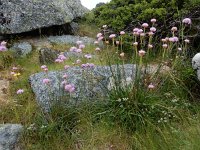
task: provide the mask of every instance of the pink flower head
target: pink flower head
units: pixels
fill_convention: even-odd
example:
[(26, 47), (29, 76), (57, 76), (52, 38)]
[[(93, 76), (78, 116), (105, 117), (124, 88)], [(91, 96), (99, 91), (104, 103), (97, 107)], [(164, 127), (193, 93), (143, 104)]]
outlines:
[(9, 73), (12, 75), (13, 75), (16, 73), (14, 72)]
[(107, 29), (107, 25), (106, 25), (101, 26), (105, 29), (106, 27)]
[(76, 44), (79, 45), (83, 43), (82, 41), (77, 41)]
[(6, 46), (7, 42), (3, 41), (2, 41), (0, 45), (3, 46), (7, 47)]
[(149, 36), (151, 36), (155, 34), (152, 32), (148, 32)]
[(190, 43), (190, 40), (188, 39), (183, 40), (186, 42), (184, 43)]
[(100, 42), (96, 41), (95, 40), (94, 44), (98, 44)]
[(155, 27), (151, 27), (150, 30), (152, 32), (156, 32), (156, 28)]
[(49, 68), (45, 65), (42, 65), (41, 68), (43, 70), (47, 68), (47, 69)]
[(138, 32), (139, 28), (135, 28), (134, 27), (133, 32)]
[(12, 70), (18, 70), (18, 68), (17, 67), (13, 67)]
[(77, 53), (82, 53), (82, 50), (81, 49), (77, 49), (76, 52)]
[(190, 18), (186, 18), (181, 21), (186, 24), (191, 24), (192, 23)]
[(44, 78), (42, 82), (44, 83), (42, 84), (48, 84), (52, 81), (50, 79), (46, 78), (45, 79)]
[(98, 51), (102, 50), (98, 47), (94, 50)]
[(160, 40), (163, 42), (167, 42), (167, 40), (165, 39)]
[(79, 49), (84, 49), (85, 47), (85, 45), (84, 44), (80, 44), (79, 47)]
[(181, 49), (179, 46), (178, 51), (182, 51), (182, 47)]
[(133, 35), (137, 36), (141, 33), (138, 32), (133, 32)]
[(121, 58), (122, 56), (122, 59), (125, 55), (125, 53), (123, 51), (120, 55)]
[(18, 95), (24, 93), (24, 90), (22, 89), (18, 89), (20, 90), (16, 90), (18, 91), (16, 92)]
[(84, 57), (88, 59), (91, 59), (92, 57), (92, 55), (90, 54), (86, 54)]
[(154, 17), (152, 20), (151, 18), (151, 22), (154, 23), (157, 21)]
[(178, 30), (177, 27), (172, 27), (171, 30), (172, 31), (174, 32)]
[(60, 63), (64, 62), (64, 60), (58, 59), (55, 60), (56, 63)]
[(155, 87), (152, 83), (148, 85), (148, 89), (154, 89)]
[(142, 27), (147, 28), (149, 26), (148, 23), (144, 23), (143, 22)]
[(111, 38), (115, 38), (117, 36), (114, 34), (112, 34), (108, 37)]
[(167, 44), (163, 44), (162, 46), (163, 48), (167, 48), (169, 46)]
[(140, 33), (143, 33), (143, 29), (140, 29), (136, 32)]
[(66, 79), (68, 76), (69, 75), (65, 74), (61, 77), (64, 79)]
[(79, 58), (77, 61), (76, 59), (76, 64), (80, 64), (81, 62), (81, 60)]
[(138, 42), (134, 42), (133, 45), (136, 46), (138, 45)]
[(4, 46), (0, 45), (0, 53), (2, 50), (2, 52), (7, 50), (8, 49)]
[(65, 65), (64, 68), (66, 70), (71, 67), (69, 65)]
[(124, 35), (125, 33), (125, 31), (120, 31), (120, 35)]
[(103, 40), (104, 37), (102, 36), (97, 39), (99, 41)]
[(76, 52), (77, 48), (78, 47), (71, 47), (70, 50), (70, 52)]
[(66, 86), (64, 87), (67, 92), (71, 93), (75, 91), (75, 88), (73, 84), (66, 84), (68, 85), (64, 85)]
[(104, 35), (102, 33), (98, 33), (97, 36), (97, 38), (102, 37)]
[(144, 56), (146, 52), (144, 50), (140, 50), (139, 52), (139, 56), (143, 57)]
[(116, 44), (119, 45), (121, 43), (118, 41), (116, 41)]
[(145, 36), (145, 33), (140, 33), (140, 36), (143, 37)]
[(63, 54), (60, 54), (58, 57), (58, 59), (63, 60), (63, 61), (67, 59)]
[(178, 42), (179, 38), (178, 40), (178, 37), (170, 37), (169, 40), (171, 42)]
[(153, 48), (153, 45), (152, 44), (148, 44), (148, 48), (151, 49)]

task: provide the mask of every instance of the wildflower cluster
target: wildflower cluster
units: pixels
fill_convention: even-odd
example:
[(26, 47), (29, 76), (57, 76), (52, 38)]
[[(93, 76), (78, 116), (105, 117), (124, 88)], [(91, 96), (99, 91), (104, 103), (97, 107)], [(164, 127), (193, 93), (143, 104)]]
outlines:
[(8, 51), (7, 50), (7, 46), (6, 48), (7, 42), (3, 41), (0, 43), (0, 52)]

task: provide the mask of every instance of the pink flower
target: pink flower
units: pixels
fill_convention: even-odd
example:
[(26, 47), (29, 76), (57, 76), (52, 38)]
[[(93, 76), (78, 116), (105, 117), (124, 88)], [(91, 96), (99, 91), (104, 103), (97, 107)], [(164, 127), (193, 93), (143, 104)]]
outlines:
[(9, 73), (12, 75), (13, 75), (16, 73), (14, 72)]
[(12, 70), (18, 70), (18, 68), (17, 67), (13, 67)]
[(6, 46), (7, 42), (3, 41), (2, 41), (0, 45), (3, 46), (7, 47)]
[(79, 45), (83, 43), (82, 41), (77, 41), (76, 44)]
[(135, 28), (134, 27), (133, 32), (138, 32), (139, 28)]
[(171, 42), (178, 42), (179, 41), (178, 37), (170, 37), (169, 40)]
[(58, 59), (62, 60), (66, 60), (67, 58), (62, 54), (61, 53), (58, 57)]
[(74, 92), (75, 90), (75, 88), (73, 84), (69, 84), (65, 85), (65, 90), (70, 93)]
[(167, 48), (169, 46), (167, 44), (163, 44), (162, 46), (163, 48)]
[(60, 59), (56, 59), (55, 61), (56, 63), (60, 63), (64, 62), (64, 61)]
[(115, 38), (117, 36), (114, 34), (112, 34), (108, 37), (111, 38)]
[(146, 52), (144, 50), (140, 50), (139, 52), (139, 56), (143, 57), (144, 56)]
[(155, 27), (151, 27), (150, 30), (152, 32), (156, 32), (156, 28)]
[(136, 32), (141, 33), (143, 32), (143, 29), (137, 29), (139, 30)]
[(121, 43), (118, 41), (116, 41), (116, 44), (119, 45)]
[(138, 32), (133, 32), (133, 35), (137, 36), (141, 33)]
[(149, 25), (147, 23), (143, 23), (142, 26), (142, 27), (147, 28)]
[(138, 45), (138, 42), (134, 42), (133, 45), (136, 46)]
[(181, 51), (182, 51), (182, 48), (179, 47), (178, 50)]
[(167, 42), (167, 40), (165, 39), (160, 40), (163, 42)]
[(152, 20), (151, 18), (151, 22), (154, 23), (157, 21), (154, 17)]
[(172, 27), (171, 30), (172, 31), (174, 32), (178, 30), (177, 27)]
[(18, 89), (20, 90), (16, 90), (18, 91), (15, 93), (20, 94), (24, 93), (24, 90), (22, 89)]
[(4, 46), (0, 45), (0, 52), (6, 51), (8, 49)]
[(98, 42), (99, 41), (103, 40), (104, 37), (102, 36), (98, 38)]
[(145, 36), (145, 33), (140, 33), (140, 36), (143, 37)]
[(186, 42), (184, 43), (190, 43), (190, 40), (188, 39), (183, 40)]
[(96, 41), (95, 40), (94, 44), (98, 44), (100, 42)]
[(70, 52), (76, 52), (77, 48), (78, 47), (71, 47), (70, 50)]
[(124, 31), (120, 31), (120, 35), (124, 35), (126, 33)]
[(152, 44), (148, 44), (148, 48), (150, 49), (154, 47), (153, 46)]
[(98, 33), (97, 36), (97, 38), (99, 38), (103, 36), (103, 34), (102, 33)]
[(77, 49), (76, 52), (77, 53), (82, 53), (82, 50), (81, 49)]
[(190, 18), (186, 18), (181, 21), (186, 24), (191, 24), (192, 23)]
[(88, 59), (91, 59), (92, 57), (92, 55), (90, 54), (86, 54), (84, 57)]
[(69, 75), (65, 74), (61, 77), (64, 79), (66, 79), (68, 76)]
[(64, 68), (66, 71), (70, 66), (69, 65), (65, 65)]
[(51, 82), (50, 79), (46, 78), (45, 79), (44, 78), (42, 82), (44, 83), (42, 84), (49, 84)]
[(122, 59), (125, 55), (125, 53), (123, 51), (120, 55), (121, 58), (122, 56)]
[(149, 90), (150, 89), (154, 89), (155, 87), (152, 83), (148, 85)]
[(80, 44), (79, 47), (79, 49), (84, 49), (85, 47), (85, 45), (84, 44)]
[(102, 50), (98, 47), (94, 50), (98, 51)]
[(106, 28), (107, 28), (107, 25), (104, 25), (101, 27)]
[(81, 60), (79, 58), (77, 61), (76, 59), (76, 64), (80, 64), (81, 62)]
[(152, 32), (148, 32), (149, 36), (151, 36), (155, 34)]

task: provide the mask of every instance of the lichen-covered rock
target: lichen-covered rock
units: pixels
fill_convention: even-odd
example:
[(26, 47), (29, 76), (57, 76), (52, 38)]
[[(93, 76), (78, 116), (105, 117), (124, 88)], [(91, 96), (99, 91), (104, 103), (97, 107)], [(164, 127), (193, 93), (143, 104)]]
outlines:
[(47, 48), (43, 48), (39, 50), (39, 60), (41, 64), (47, 64), (55, 62), (55, 58), (56, 60), (58, 53), (59, 55), (59, 51), (54, 50)]
[[(105, 100), (108, 95), (108, 91), (115, 88), (115, 81), (113, 77), (114, 75), (117, 79), (121, 74), (121, 80), (116, 81), (121, 85), (125, 85), (125, 84), (130, 82), (130, 80), (134, 78), (135, 70), (135, 65), (127, 64), (123, 66), (125, 67), (114, 65), (112, 67), (106, 66), (97, 66), (92, 69), (83, 69), (79, 67), (71, 67), (64, 71), (52, 71), (47, 74), (42, 72), (32, 75), (30, 79), (31, 86), (38, 102), (44, 110), (49, 110), (51, 104), (58, 101), (60, 102), (67, 101), (69, 105), (79, 103), (82, 101), (87, 100), (91, 101), (98, 100)], [(62, 80), (63, 82), (62, 76), (66, 73), (67, 75), (67, 83), (74, 84), (75, 88), (75, 92), (70, 94), (70, 99), (68, 92), (64, 92), (64, 88), (61, 84)], [(46, 85), (42, 82), (45, 77), (51, 80), (50, 84)]]
[(192, 61), (192, 65), (193, 69), (197, 70), (197, 74), (199, 81), (200, 79), (200, 53), (198, 53), (193, 57)]
[(49, 27), (55, 25), (60, 25), (72, 22), (75, 19), (83, 16), (88, 10), (84, 7), (82, 5), (80, 1), (81, 0), (30, 0), (32, 1), (26, 0), (1, 0), (0, 3), (0, 34), (9, 34), (20, 33), (29, 31), (45, 27)]
[(16, 57), (22, 56), (23, 57), (30, 53), (32, 50), (32, 45), (30, 43), (26, 42), (21, 42), (23, 43), (16, 43), (9, 49), (14, 52)]
[(70, 35), (63, 35), (61, 36), (51, 36), (47, 39), (53, 44), (58, 44), (56, 45), (63, 44), (70, 44), (75, 45), (77, 41), (82, 41), (84, 44), (89, 45), (94, 44), (95, 40), (95, 39), (87, 37), (74, 36)]
[(18, 149), (18, 141), (20, 137), (21, 132), (22, 134), (23, 129), (22, 125), (16, 124), (1, 124), (0, 127), (0, 150), (14, 150)]

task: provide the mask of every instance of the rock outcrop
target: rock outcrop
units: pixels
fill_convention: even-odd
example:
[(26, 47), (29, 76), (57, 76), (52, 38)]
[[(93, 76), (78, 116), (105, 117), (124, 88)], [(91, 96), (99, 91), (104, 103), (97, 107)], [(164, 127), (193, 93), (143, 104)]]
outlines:
[(74, 19), (81, 17), (88, 11), (81, 3), (80, 0), (31, 0), (33, 1), (25, 0), (1, 0), (0, 3), (0, 34), (10, 34), (21, 33), (38, 29), (45, 27), (49, 27), (55, 25), (62, 25), (67, 23), (71, 23)]
[[(115, 88), (115, 83), (119, 81), (118, 85), (124, 85), (130, 83), (134, 77), (135, 71), (135, 65), (127, 64), (123, 66), (112, 65), (112, 67), (106, 66), (97, 66), (93, 68), (89, 69), (84, 69), (80, 67), (71, 67), (66, 70), (62, 71), (54, 71), (46, 73), (41, 72), (33, 75), (30, 77), (30, 81), (32, 89), (36, 96), (36, 98), (40, 106), (45, 110), (49, 110), (52, 103), (57, 102), (67, 102), (67, 105), (71, 105), (85, 101), (89, 101), (91, 102), (95, 100), (105, 100), (108, 95), (108, 91)], [(62, 77), (66, 72), (67, 78), (66, 80), (67, 84), (74, 84), (75, 88), (75, 92), (70, 94), (64, 90), (62, 83), (63, 80)], [(47, 77), (51, 81), (49, 85), (43, 84), (43, 79)], [(120, 78), (120, 80), (115, 81), (113, 77)]]

